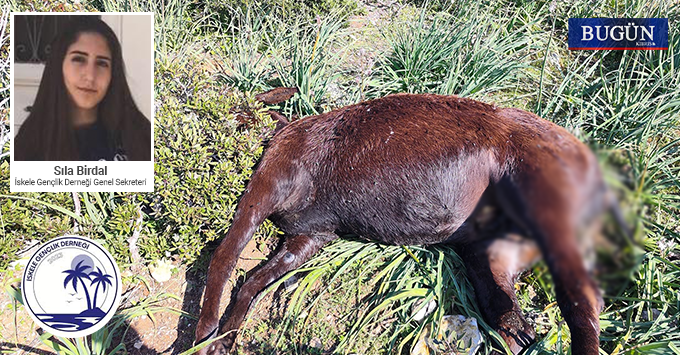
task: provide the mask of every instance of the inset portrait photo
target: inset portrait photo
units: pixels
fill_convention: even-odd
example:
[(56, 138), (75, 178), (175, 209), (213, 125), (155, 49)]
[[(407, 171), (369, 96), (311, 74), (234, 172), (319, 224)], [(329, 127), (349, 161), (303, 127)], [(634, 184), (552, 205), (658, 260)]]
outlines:
[[(17, 13), (12, 16), (12, 46), (11, 118), (13, 139), (11, 173), (22, 162), (62, 162), (41, 168), (33, 164), (31, 174), (68, 175), (69, 170), (85, 172), (100, 171), (106, 164), (85, 166), (81, 162), (148, 162), (153, 175), (153, 17), (151, 13), (136, 14), (103, 13), (89, 14)], [(106, 169), (107, 176), (116, 175), (116, 168)], [(153, 189), (152, 174), (148, 182)]]

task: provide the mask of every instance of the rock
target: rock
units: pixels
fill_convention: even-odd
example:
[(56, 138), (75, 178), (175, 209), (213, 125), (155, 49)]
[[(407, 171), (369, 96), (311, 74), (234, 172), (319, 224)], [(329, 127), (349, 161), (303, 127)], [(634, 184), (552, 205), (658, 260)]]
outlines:
[(172, 271), (175, 267), (170, 261), (165, 259), (161, 259), (150, 265), (149, 268), (151, 276), (158, 282), (161, 283), (168, 281), (172, 275)]
[(309, 346), (316, 349), (322, 349), (323, 347), (323, 345), (321, 341), (318, 337), (315, 337), (310, 340)]
[(479, 349), (483, 339), (478, 327), (476, 318), (467, 318), (461, 315), (447, 315), (442, 318), (439, 327), (439, 333), (434, 337), (430, 335), (430, 329), (429, 325), (422, 333), (418, 341), (411, 351), (411, 355), (424, 355), (444, 353), (475, 355)]
[(418, 302), (416, 304), (413, 308), (412, 310), (412, 314), (419, 308), (420, 308), (413, 316), (414, 320), (420, 323), (421, 322), (430, 314), (435, 310), (437, 306), (437, 302), (433, 299), (427, 305), (423, 306), (422, 303)]

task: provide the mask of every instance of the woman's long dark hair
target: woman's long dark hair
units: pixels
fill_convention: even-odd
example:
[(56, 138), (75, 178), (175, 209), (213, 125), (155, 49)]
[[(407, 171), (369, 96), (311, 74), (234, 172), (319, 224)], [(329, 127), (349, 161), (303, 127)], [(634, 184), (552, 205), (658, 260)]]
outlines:
[(109, 140), (122, 148), (129, 160), (145, 161), (151, 159), (151, 125), (135, 104), (126, 80), (121, 48), (115, 33), (96, 16), (82, 15), (76, 17), (55, 40), (44, 70), (36, 98), (28, 117), (22, 126), (15, 140), (15, 160), (59, 160), (70, 161), (79, 160), (79, 155), (74, 128), (71, 122), (71, 101), (64, 83), (62, 66), (68, 47), (75, 42), (81, 33), (96, 33), (102, 35), (106, 40), (112, 56), (111, 71), (111, 80), (106, 94), (98, 106), (97, 119), (106, 129), (109, 135)]

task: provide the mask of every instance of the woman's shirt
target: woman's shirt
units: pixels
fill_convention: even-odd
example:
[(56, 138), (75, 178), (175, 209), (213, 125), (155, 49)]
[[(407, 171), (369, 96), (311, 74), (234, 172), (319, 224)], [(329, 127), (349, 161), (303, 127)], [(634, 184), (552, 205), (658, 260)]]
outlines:
[(106, 128), (98, 121), (93, 124), (76, 128), (75, 132), (79, 155), (81, 161), (98, 161), (102, 160), (113, 161), (128, 160), (121, 148), (120, 149), (110, 137)]

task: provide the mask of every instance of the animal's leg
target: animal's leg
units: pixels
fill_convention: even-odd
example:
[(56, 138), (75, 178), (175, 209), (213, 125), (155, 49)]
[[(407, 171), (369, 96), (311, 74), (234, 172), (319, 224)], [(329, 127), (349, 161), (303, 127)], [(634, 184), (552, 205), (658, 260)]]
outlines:
[(467, 245), (461, 249), (461, 256), (465, 263), (468, 275), (474, 287), (477, 301), (485, 320), (502, 336), (513, 353), (517, 354), (534, 342), (535, 336), (534, 330), (525, 320), (518, 304), (514, 286), (517, 276), (540, 256), (537, 246), (534, 242), (512, 234), (508, 234), (504, 237), (491, 240), (482, 240)]
[[(542, 174), (537, 172), (533, 175), (528, 175), (516, 182), (506, 180), (498, 184), (499, 203), (504, 206), (504, 211), (524, 227), (529, 236), (536, 240), (552, 274), (558, 303), (571, 332), (572, 346), (572, 355), (597, 355), (599, 351), (599, 314), (603, 303), (599, 290), (587, 271), (580, 251), (577, 233), (583, 229), (581, 212), (585, 207), (587, 198), (578, 194), (586, 186), (577, 186), (571, 181), (556, 174)], [(594, 201), (597, 196), (590, 196)]]
[(221, 333), (231, 332), (227, 336), (209, 345), (208, 354), (227, 354), (232, 347), (236, 337), (236, 333), (247, 313), (253, 300), (265, 287), (278, 279), (288, 272), (299, 267), (320, 249), (323, 245), (338, 237), (333, 234), (313, 235), (315, 236), (298, 235), (286, 239), (282, 246), (268, 262), (248, 279), (238, 292), (233, 309), (227, 321), (221, 328)]
[[(551, 253), (545, 257), (554, 280), (557, 300), (563, 315), (570, 329), (573, 355), (594, 355), (599, 354), (599, 316), (603, 303), (599, 289), (588, 273), (580, 254), (574, 238), (564, 238), (565, 240), (554, 240), (559, 238), (541, 238), (542, 249), (544, 254)], [(564, 234), (547, 229), (547, 235), (559, 236)]]
[[(272, 213), (275, 195), (271, 180), (266, 178), (267, 175), (256, 173), (250, 183), (248, 189), (241, 198), (231, 228), (214, 253), (207, 272), (207, 279), (203, 303), (196, 329), (196, 343), (201, 342), (216, 335), (219, 324), (220, 299), (225, 285), (230, 276), (243, 249), (255, 232), (258, 226)], [(206, 353), (205, 348), (197, 353), (202, 355)]]

